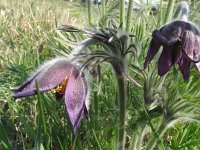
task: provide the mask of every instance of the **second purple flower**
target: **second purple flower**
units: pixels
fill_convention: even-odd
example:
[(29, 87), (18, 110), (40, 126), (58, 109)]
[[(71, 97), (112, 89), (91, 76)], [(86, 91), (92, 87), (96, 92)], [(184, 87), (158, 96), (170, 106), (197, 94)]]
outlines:
[(181, 7), (182, 5), (181, 11), (182, 14), (180, 19), (177, 19), (165, 25), (158, 30), (154, 30), (152, 34), (152, 39), (150, 45), (144, 65), (144, 69), (146, 68), (158, 51), (161, 46), (163, 47), (163, 50), (158, 61), (158, 73), (161, 77), (162, 76), (168, 72), (171, 68), (173, 65), (178, 64), (180, 70), (182, 74), (184, 79), (187, 80), (189, 79), (189, 75), (191, 63), (194, 63), (195, 67), (198, 72), (200, 71), (200, 67), (198, 63), (200, 62), (200, 31), (197, 26), (187, 20), (188, 12), (188, 7), (187, 3), (183, 2), (182, 1)]

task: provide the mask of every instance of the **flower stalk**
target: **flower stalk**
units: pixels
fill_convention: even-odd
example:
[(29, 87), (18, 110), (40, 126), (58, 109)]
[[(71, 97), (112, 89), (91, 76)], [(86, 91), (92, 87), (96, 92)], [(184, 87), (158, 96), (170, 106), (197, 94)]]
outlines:
[(126, 113), (126, 107), (125, 92), (124, 77), (122, 76), (118, 76), (117, 78), (118, 84), (119, 100), (119, 113), (120, 117), (119, 120), (118, 135), (118, 149), (120, 150), (124, 150), (125, 144), (125, 129)]

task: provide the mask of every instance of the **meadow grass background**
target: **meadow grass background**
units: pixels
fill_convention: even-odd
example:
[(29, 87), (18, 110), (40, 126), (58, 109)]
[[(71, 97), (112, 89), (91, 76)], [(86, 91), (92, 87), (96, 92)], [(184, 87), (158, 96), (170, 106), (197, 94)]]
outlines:
[[(64, 100), (57, 101), (52, 93), (42, 94), (40, 99), (36, 96), (14, 100), (8, 87), (20, 85), (39, 65), (53, 57), (63, 55), (67, 56), (74, 47), (63, 41), (62, 35), (67, 36), (55, 30), (58, 25), (67, 24), (83, 27), (88, 27), (87, 10), (86, 5), (77, 2), (73, 3), (60, 0), (55, 1), (41, 0), (4, 0), (0, 2), (0, 120), (0, 149), (75, 149), (79, 150), (84, 149), (116, 149), (116, 143), (119, 111), (117, 97), (118, 97), (116, 79), (113, 78), (112, 71), (107, 64), (102, 71), (103, 72), (100, 95), (99, 96), (95, 77), (91, 78), (90, 113), (90, 122), (83, 117), (79, 128), (75, 136), (71, 131), (71, 126), (65, 109)], [(195, 99), (195, 116), (196, 122), (190, 122), (182, 121), (177, 123), (172, 127), (166, 131), (163, 137), (156, 136), (149, 124), (149, 118), (156, 130), (160, 123), (162, 116), (159, 111), (152, 114), (149, 111), (149, 117), (144, 110), (144, 90), (127, 82), (127, 105), (126, 148), (131, 150), (135, 148), (139, 145), (145, 149), (145, 145), (151, 137), (158, 137), (166, 149), (200, 149), (200, 127), (197, 120), (199, 120), (199, 87), (200, 83), (199, 74), (192, 70), (191, 77), (189, 82), (183, 82), (182, 76), (175, 70), (170, 72), (169, 77), (175, 75), (176, 80), (172, 80), (168, 78), (163, 86), (165, 95), (170, 99), (185, 99), (191, 101)], [(140, 11), (134, 11), (132, 19), (131, 32), (137, 37), (131, 41), (135, 43), (138, 49), (137, 59), (133, 59), (130, 63), (142, 67), (149, 44), (152, 31), (161, 26), (165, 16), (167, 3), (158, 9), (163, 11), (163, 15), (150, 15), (151, 6), (146, 6)], [(95, 6), (92, 7), (92, 20), (93, 26), (99, 26), (99, 22), (104, 26), (109, 26), (112, 24), (119, 25), (119, 12), (118, 7), (114, 7), (115, 2), (111, 2), (106, 5), (106, 14), (102, 17), (101, 7)], [(200, 26), (200, 2), (194, 0), (190, 2), (191, 8), (190, 19)], [(158, 82), (160, 80), (155, 70), (155, 60), (149, 69), (144, 72), (150, 80), (155, 77)], [(130, 65), (129, 73), (142, 84), (147, 82), (139, 76), (135, 74), (134, 66)], [(46, 125), (46, 130), (42, 124), (41, 113), (41, 107), (38, 103), (42, 98)], [(154, 83), (149, 90), (157, 91), (158, 86)], [(84, 36), (77, 37), (71, 36), (79, 42)]]

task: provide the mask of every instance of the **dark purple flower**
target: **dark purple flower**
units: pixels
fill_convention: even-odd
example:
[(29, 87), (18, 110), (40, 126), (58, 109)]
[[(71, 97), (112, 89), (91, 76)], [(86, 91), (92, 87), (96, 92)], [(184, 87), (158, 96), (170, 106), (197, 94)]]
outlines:
[[(158, 61), (158, 73), (161, 77), (165, 74), (170, 70), (173, 65), (178, 64), (182, 74), (185, 80), (188, 80), (189, 78), (190, 67), (191, 63), (195, 63), (195, 67), (196, 66), (199, 66), (196, 63), (200, 62), (200, 32), (198, 28), (193, 24), (189, 22), (182, 20), (176, 20), (172, 22), (165, 25), (158, 30), (154, 30), (152, 34), (152, 39), (150, 45), (144, 65), (144, 69), (146, 68), (158, 51), (161, 46), (163, 47), (163, 50)], [(196, 67), (198, 71), (199, 71), (199, 67)]]
[(43, 65), (25, 82), (20, 86), (15, 88), (11, 88), (12, 91), (14, 91), (14, 98), (26, 97), (27, 96), (35, 95), (37, 91), (36, 92), (36, 87), (35, 83), (37, 79), (39, 84), (39, 88), (40, 92), (52, 91), (52, 92), (56, 94), (56, 98), (59, 99), (63, 97), (63, 95), (65, 99), (65, 103), (68, 114), (73, 127), (74, 132), (75, 132), (78, 126), (84, 112), (85, 113), (87, 118), (88, 116), (87, 106), (88, 94), (88, 86), (87, 81), (83, 73), (81, 74), (79, 73), (80, 67), (77, 65), (73, 64), (70, 62), (65, 58), (57, 58), (47, 62)]

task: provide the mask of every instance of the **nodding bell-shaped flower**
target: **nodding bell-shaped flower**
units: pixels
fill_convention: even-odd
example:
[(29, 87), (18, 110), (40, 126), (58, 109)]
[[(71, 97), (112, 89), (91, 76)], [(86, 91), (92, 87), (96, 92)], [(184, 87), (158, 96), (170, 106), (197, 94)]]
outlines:
[(158, 61), (158, 73), (161, 77), (162, 76), (168, 72), (171, 68), (173, 65), (178, 64), (184, 79), (187, 80), (189, 79), (189, 75), (191, 63), (193, 62), (197, 71), (199, 72), (200, 70), (200, 65), (198, 64), (200, 61), (200, 30), (193, 23), (188, 21), (188, 17), (189, 7), (187, 2), (186, 1), (182, 1), (178, 8), (180, 12), (181, 10), (181, 15), (179, 19), (175, 19), (175, 20), (165, 25), (158, 30), (154, 30), (152, 34), (152, 39), (150, 45), (144, 65), (144, 69), (146, 68), (158, 51), (161, 46), (163, 47), (163, 50)]
[(65, 99), (65, 103), (69, 118), (73, 127), (74, 132), (75, 132), (77, 128), (82, 117), (82, 116), (84, 112), (87, 118), (88, 116), (88, 84), (86, 79), (84, 73), (79, 73), (80, 68), (77, 64), (72, 64), (70, 61), (65, 58), (56, 58), (47, 62), (43, 65), (25, 82), (20, 86), (15, 88), (11, 88), (12, 91), (14, 91), (14, 98), (18, 98), (23, 97), (35, 95), (37, 93), (36, 86), (35, 84), (37, 79), (39, 86), (39, 90), (40, 92), (44, 92), (51, 91), (56, 94), (56, 98), (59, 99), (63, 97), (63, 95)]

